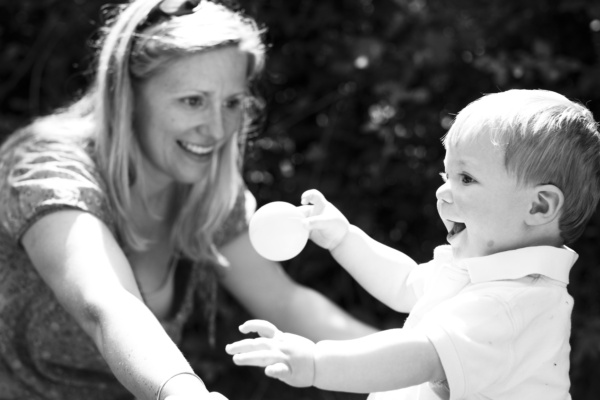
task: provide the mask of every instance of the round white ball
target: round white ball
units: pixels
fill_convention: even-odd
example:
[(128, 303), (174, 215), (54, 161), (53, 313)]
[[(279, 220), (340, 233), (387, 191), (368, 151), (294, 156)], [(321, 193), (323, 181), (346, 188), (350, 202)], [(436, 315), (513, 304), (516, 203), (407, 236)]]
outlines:
[(266, 204), (255, 212), (250, 221), (249, 226), (249, 234), (251, 243), (257, 252), (262, 256), (267, 259), (275, 261), (281, 261), (288, 260), (298, 255), (306, 245), (309, 235), (309, 231), (303, 222), (304, 216), (302, 212), (295, 206), (286, 202), (277, 201)]

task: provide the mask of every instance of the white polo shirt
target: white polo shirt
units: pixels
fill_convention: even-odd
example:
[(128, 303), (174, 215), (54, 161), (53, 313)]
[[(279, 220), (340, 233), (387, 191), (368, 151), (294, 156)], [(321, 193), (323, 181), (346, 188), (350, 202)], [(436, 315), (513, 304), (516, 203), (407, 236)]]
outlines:
[(557, 248), (548, 246), (530, 247), (457, 262), (452, 261), (450, 245), (436, 248), (432, 262), (421, 265), (411, 272), (408, 282), (417, 299), (403, 328), (417, 330), (424, 333), (436, 348), (448, 380), (435, 384), (426, 384), (394, 391), (370, 394), (369, 400), (395, 399), (400, 400), (476, 399), (513, 400), (569, 400), (569, 352), (570, 322), (573, 300), (566, 290), (569, 272), (578, 255), (567, 247)]

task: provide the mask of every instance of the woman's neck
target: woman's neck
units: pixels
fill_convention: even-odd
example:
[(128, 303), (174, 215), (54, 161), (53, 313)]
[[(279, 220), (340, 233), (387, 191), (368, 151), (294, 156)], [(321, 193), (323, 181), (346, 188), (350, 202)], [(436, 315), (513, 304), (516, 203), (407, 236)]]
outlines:
[(131, 215), (134, 222), (141, 234), (149, 239), (164, 235), (164, 231), (171, 227), (173, 219), (173, 203), (176, 191), (176, 187), (174, 182), (161, 187), (149, 185), (142, 185), (138, 182), (132, 186), (131, 195)]

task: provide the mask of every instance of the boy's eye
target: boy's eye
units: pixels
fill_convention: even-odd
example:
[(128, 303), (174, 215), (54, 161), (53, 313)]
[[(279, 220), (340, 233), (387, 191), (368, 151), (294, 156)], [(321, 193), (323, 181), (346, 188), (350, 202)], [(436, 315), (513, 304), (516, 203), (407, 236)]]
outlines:
[(463, 174), (461, 174), (461, 182), (464, 184), (469, 184), (475, 182), (474, 179), (467, 175)]
[[(463, 184), (470, 184), (476, 182), (473, 178), (468, 175), (464, 174), (458, 174), (459, 179), (460, 177), (460, 182)], [(444, 182), (448, 182), (450, 179), (447, 173), (445, 172), (440, 172), (441, 177)]]

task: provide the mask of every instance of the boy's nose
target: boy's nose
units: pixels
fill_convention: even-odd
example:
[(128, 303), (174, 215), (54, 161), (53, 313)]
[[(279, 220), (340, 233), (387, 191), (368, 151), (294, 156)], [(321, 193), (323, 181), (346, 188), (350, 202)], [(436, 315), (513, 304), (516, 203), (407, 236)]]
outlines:
[(440, 186), (436, 192), (436, 198), (440, 201), (448, 203), (452, 203), (453, 202), (449, 182), (446, 182)]

